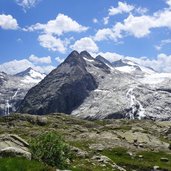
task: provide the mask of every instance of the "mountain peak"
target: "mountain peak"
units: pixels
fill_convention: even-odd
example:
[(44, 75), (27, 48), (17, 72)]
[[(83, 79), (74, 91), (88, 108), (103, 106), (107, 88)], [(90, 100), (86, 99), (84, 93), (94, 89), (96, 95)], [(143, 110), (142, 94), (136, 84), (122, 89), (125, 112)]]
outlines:
[(82, 51), (80, 54), (81, 57), (86, 57), (88, 59), (92, 59), (93, 57), (86, 51)]
[[(25, 70), (14, 75), (16, 76), (23, 77), (27, 75), (32, 71), (33, 71), (35, 70), (31, 67), (30, 67)], [(37, 72), (36, 70), (35, 72)]]
[(106, 64), (110, 66), (112, 66), (112, 64), (106, 59), (100, 55), (99, 54), (96, 58), (96, 60), (97, 60)]
[(78, 51), (75, 50), (73, 51), (68, 55), (71, 56), (78, 56), (79, 55)]
[(67, 64), (65, 63), (70, 64), (70, 66), (83, 65), (85, 64), (85, 62), (83, 58), (78, 52), (74, 50), (74, 51), (71, 52), (65, 60), (63, 64)]

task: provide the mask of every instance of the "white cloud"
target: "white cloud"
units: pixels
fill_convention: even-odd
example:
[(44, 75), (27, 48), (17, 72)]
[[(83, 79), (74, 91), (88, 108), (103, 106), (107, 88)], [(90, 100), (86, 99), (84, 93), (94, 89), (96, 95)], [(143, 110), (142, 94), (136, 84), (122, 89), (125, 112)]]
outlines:
[(93, 23), (98, 23), (98, 22), (97, 18), (93, 18)]
[(58, 17), (57, 15), (56, 19), (48, 21), (47, 24), (42, 24), (38, 23), (29, 27), (24, 30), (28, 31), (41, 30), (44, 32), (42, 33), (48, 34), (52, 34), (60, 36), (61, 35), (68, 32), (82, 32), (87, 30), (89, 28), (81, 25), (71, 18), (63, 14), (58, 14)]
[(126, 32), (138, 38), (143, 37), (149, 34), (150, 33), (150, 29), (154, 27), (155, 27), (155, 22), (156, 22), (152, 17), (148, 16), (133, 16), (131, 13), (126, 20), (125, 18), (123, 25), (122, 23), (118, 23), (117, 23), (114, 28), (116, 28), (118, 24), (120, 24), (119, 32), (121, 35), (121, 32)]
[(16, 0), (16, 3), (21, 6), (23, 7), (24, 11), (27, 9), (28, 9), (35, 6), (40, 0)]
[(63, 53), (65, 53), (66, 49), (65, 45), (65, 41), (64, 43), (61, 39), (57, 38), (56, 37), (49, 34), (43, 34), (45, 35), (40, 35), (38, 38), (39, 41), (41, 46), (50, 49), (48, 50), (57, 51)]
[(102, 52), (98, 53), (95, 53), (91, 55), (95, 57), (99, 55), (100, 55), (108, 60), (108, 61), (113, 62), (124, 58), (124, 56), (113, 52)]
[(12, 17), (14, 16), (2, 14), (0, 16), (0, 27), (3, 29), (9, 30), (7, 29), (15, 30), (19, 28), (17, 21), (15, 18)]
[(156, 59), (150, 59), (146, 57), (138, 58), (131, 57), (127, 57), (127, 59), (129, 59), (138, 63), (144, 66), (146, 66), (150, 67), (159, 72), (171, 72), (171, 55), (161, 54), (159, 54)]
[(98, 30), (95, 36), (94, 35), (94, 40), (99, 41), (106, 40), (110, 39), (116, 41), (120, 38), (122, 38), (125, 36), (131, 35), (137, 38), (141, 38), (146, 36), (150, 34), (152, 29), (165, 27), (166, 28), (171, 29), (171, 9), (169, 8), (164, 8), (166, 9), (155, 12), (152, 16), (148, 15), (134, 16), (133, 14), (129, 14), (129, 16), (121, 22), (116, 23), (112, 28), (107, 28)]
[(171, 8), (171, 0), (166, 0), (166, 2)]
[(118, 7), (114, 8), (116, 7), (111, 7), (109, 10), (109, 16), (111, 16), (124, 13), (128, 13), (132, 11), (135, 7), (126, 3), (127, 2), (120, 2), (119, 0), (118, 5)]
[(74, 44), (70, 46), (71, 49), (76, 50), (80, 52), (81, 51), (87, 50), (89, 52), (98, 52), (99, 49), (95, 42), (89, 37), (85, 37), (83, 38), (79, 39), (81, 40), (77, 40)]
[(38, 23), (29, 27), (22, 29), (25, 31), (37, 31), (35, 30), (41, 31), (41, 35), (39, 35), (38, 40), (41, 46), (45, 48), (47, 48), (52, 51), (57, 51), (61, 53), (65, 53), (68, 46), (73, 39), (73, 37), (69, 38), (66, 37), (64, 40), (61, 40), (61, 36), (66, 33), (71, 32), (83, 32), (87, 30), (89, 28), (84, 26), (83, 26), (78, 23), (74, 20), (66, 15), (62, 14), (58, 14), (56, 18), (57, 19), (51, 20), (49, 21), (45, 24)]
[[(56, 67), (52, 66), (50, 62), (51, 62), (51, 58), (49, 57), (40, 58), (33, 55), (31, 55), (31, 56), (27, 58), (29, 59), (14, 60), (4, 63), (0, 65), (0, 71), (2, 71), (8, 74), (9, 74), (13, 75), (23, 71), (29, 68), (30, 67), (42, 73), (44, 73), (48, 74), (51, 70), (55, 68)], [(41, 64), (45, 64), (46, 65), (41, 65)]]
[(135, 12), (137, 12), (137, 13), (142, 15), (148, 12), (148, 9), (147, 8), (137, 7), (139, 8), (135, 8)]
[(4, 63), (0, 65), (0, 71), (7, 72), (5, 73), (11, 74), (15, 74), (19, 72), (21, 72), (30, 67), (33, 67), (34, 66), (29, 60), (25, 59), (21, 60), (15, 60)]
[(162, 40), (159, 45), (155, 45), (155, 47), (157, 50), (161, 50), (165, 45), (170, 44), (171, 44), (171, 39), (164, 39), (166, 40)]
[(59, 64), (63, 62), (65, 60), (63, 58), (57, 57), (55, 59)]
[(109, 22), (109, 18), (111, 17), (108, 16), (106, 17), (104, 17), (103, 20), (104, 25), (107, 25)]
[(37, 64), (41, 63), (44, 64), (42, 63), (47, 64), (51, 64), (52, 63), (51, 58), (50, 56), (44, 57), (38, 57), (32, 54), (31, 56), (30, 54), (29, 60), (34, 63)]
[[(125, 13), (129, 13), (135, 9), (136, 8), (132, 5), (130, 5), (125, 2), (120, 2), (119, 0), (118, 5), (119, 6), (115, 8), (114, 6), (113, 8), (113, 6), (108, 9), (108, 16), (103, 18), (103, 22), (105, 26), (106, 25), (109, 23), (110, 16), (113, 16), (119, 14)], [(139, 7), (139, 11), (140, 13), (140, 9)]]
[(120, 38), (122, 38), (121, 31), (120, 32), (122, 25), (119, 23), (117, 23), (114, 28), (109, 28), (99, 29), (96, 33), (94, 37), (94, 40), (97, 41), (108, 40), (112, 40), (116, 41)]
[(34, 70), (41, 72), (39, 73), (43, 73), (47, 74), (51, 72), (52, 70), (56, 68), (57, 67), (55, 67), (52, 65), (48, 65), (46, 66), (34, 66), (33, 69), (36, 69)]

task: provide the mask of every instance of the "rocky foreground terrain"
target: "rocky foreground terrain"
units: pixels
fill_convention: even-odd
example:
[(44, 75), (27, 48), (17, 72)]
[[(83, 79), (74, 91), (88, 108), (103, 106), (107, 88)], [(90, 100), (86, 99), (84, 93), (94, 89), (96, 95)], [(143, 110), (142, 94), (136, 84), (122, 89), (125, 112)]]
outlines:
[[(4, 148), (19, 148), (26, 151), (25, 157), (30, 160), (29, 146), (27, 142), (29, 143), (39, 135), (48, 131), (53, 131), (62, 135), (71, 148), (74, 154), (73, 160), (69, 161), (69, 170), (78, 171), (113, 171), (111, 170), (123, 171), (128, 170), (133, 171), (150, 171), (152, 170), (171, 171), (171, 122), (167, 121), (133, 120), (122, 119), (120, 120), (100, 120), (92, 121), (82, 120), (69, 115), (59, 114), (54, 114), (43, 116), (39, 116), (23, 114), (13, 114), (9, 116), (0, 118), (0, 156), (4, 158)], [(0, 158), (0, 163), (4, 164), (4, 159)], [(25, 140), (18, 139), (18, 136), (24, 139)], [(56, 170), (56, 168), (52, 168), (49, 170)], [(2, 164), (0, 170), (2, 169)]]

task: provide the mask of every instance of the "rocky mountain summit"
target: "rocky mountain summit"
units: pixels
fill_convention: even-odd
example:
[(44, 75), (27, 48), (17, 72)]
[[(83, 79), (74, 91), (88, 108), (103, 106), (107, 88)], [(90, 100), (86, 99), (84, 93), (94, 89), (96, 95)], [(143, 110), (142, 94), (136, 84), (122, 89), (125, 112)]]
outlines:
[(36, 71), (31, 68), (28, 68), (28, 69), (22, 72), (15, 75), (9, 75), (3, 72), (0, 72), (0, 115), (7, 115), (12, 112), (15, 112), (16, 110), (16, 109), (30, 88), (31, 88), (40, 82), (45, 76), (45, 74), (42, 74)]
[(158, 73), (151, 69), (137, 64), (134, 62), (127, 60), (122, 60), (111, 63), (101, 56), (94, 58), (86, 51), (79, 53), (77, 51), (73, 51), (61, 65), (60, 65), (47, 76), (36, 86), (29, 91), (18, 109), (18, 112), (42, 115), (54, 112), (57, 112), (69, 114), (83, 118), (92, 119), (119, 118), (128, 118), (132, 119), (139, 118), (137, 119), (146, 118), (164, 120), (171, 120), (171, 107), (170, 109), (171, 101), (171, 88), (169, 83), (171, 82), (171, 74), (167, 73)]

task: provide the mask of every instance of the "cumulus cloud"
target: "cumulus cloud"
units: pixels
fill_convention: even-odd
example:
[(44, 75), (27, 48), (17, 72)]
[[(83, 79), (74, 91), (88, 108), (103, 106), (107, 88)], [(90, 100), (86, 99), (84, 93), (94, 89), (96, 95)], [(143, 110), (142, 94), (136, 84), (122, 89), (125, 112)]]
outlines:
[(51, 64), (52, 63), (51, 58), (50, 56), (44, 57), (38, 57), (32, 54), (31, 56), (30, 54), (29, 60), (34, 63), (37, 64), (41, 63), (44, 64)]
[(65, 46), (65, 42), (63, 42), (60, 38), (56, 38), (56, 37), (49, 34), (43, 34), (45, 35), (40, 35), (38, 38), (38, 40), (41, 46), (53, 51), (57, 51), (63, 53), (65, 53), (66, 49)]
[(64, 60), (64, 59), (60, 57), (56, 57), (55, 59), (58, 63), (59, 64), (63, 62)]
[(117, 32), (117, 27), (115, 27), (115, 30), (113, 29), (108, 28), (100, 29), (97, 31), (94, 37), (94, 40), (97, 41), (108, 40), (112, 40), (117, 41), (118, 38), (122, 38), (122, 36), (120, 31), (119, 28)]
[(104, 25), (107, 25), (109, 22), (109, 18), (111, 17), (108, 16), (106, 17), (104, 17), (103, 20)]
[(166, 2), (171, 8), (171, 0), (166, 0)]
[(146, 57), (138, 58), (131, 57), (127, 57), (127, 59), (129, 59), (138, 63), (144, 66), (146, 66), (150, 67), (159, 72), (171, 72), (171, 55), (161, 54), (160, 54), (154, 59), (150, 59)]
[(92, 56), (96, 57), (96, 56), (100, 55), (109, 61), (112, 62), (122, 59), (126, 58), (122, 55), (112, 52), (100, 52), (98, 53), (92, 53)]
[(30, 7), (35, 7), (35, 5), (39, 2), (41, 1), (39, 0), (15, 0), (18, 5), (23, 7), (24, 11), (27, 9), (32, 8)]
[(132, 5), (130, 5), (125, 2), (120, 2), (119, 0), (118, 5), (118, 7), (114, 8), (116, 7), (111, 7), (109, 10), (109, 16), (111, 16), (124, 13), (128, 13), (132, 11), (135, 7)]
[(12, 17), (14, 16), (2, 14), (0, 16), (0, 26), (2, 29), (9, 30), (7, 29), (15, 30), (19, 28), (17, 21), (15, 18)]
[[(165, 27), (166, 28), (171, 29), (171, 8), (166, 8), (162, 10), (156, 12), (151, 15), (145, 15), (145, 14), (138, 16), (140, 15), (137, 16), (130, 13), (128, 17), (121, 22), (117, 22), (114, 26), (110, 28), (100, 29), (97, 32), (94, 38), (97, 41), (107, 40), (110, 39), (116, 41), (120, 38), (122, 38), (126, 36), (131, 35), (137, 38), (141, 38), (146, 36), (150, 34), (152, 29)], [(168, 1), (166, 2), (171, 2), (169, 1)]]
[(156, 50), (160, 50), (165, 46), (169, 44), (171, 44), (171, 39), (164, 39), (166, 40), (162, 40), (159, 45), (155, 45)]
[(19, 72), (21, 72), (30, 67), (34, 67), (34, 66), (30, 61), (26, 59), (21, 59), (23, 60), (15, 60), (4, 63), (0, 65), (0, 71), (7, 72), (9, 74), (15, 74)]
[(98, 22), (97, 18), (93, 18), (93, 23), (98, 23)]
[(31, 55), (27, 58), (29, 59), (14, 60), (7, 62), (4, 63), (0, 65), (0, 71), (2, 71), (8, 74), (9, 74), (13, 75), (23, 71), (29, 68), (30, 67), (34, 69), (39, 72), (48, 74), (49, 72), (55, 68), (51, 63), (51, 57), (38, 57), (34, 55)]
[(136, 8), (132, 5), (130, 5), (125, 2), (123, 2), (119, 1), (118, 4), (118, 6), (116, 7), (111, 6), (108, 10), (108, 16), (103, 18), (103, 21), (106, 26), (109, 22), (110, 16), (113, 16), (118, 14), (129, 13), (135, 9)]
[(70, 46), (71, 49), (76, 50), (80, 52), (86, 50), (89, 52), (93, 52), (91, 53), (96, 52), (100, 51), (99, 50), (99, 49), (96, 43), (89, 37), (83, 37), (85, 38), (81, 38), (81, 39), (76, 41), (73, 45)]
[(62, 14), (58, 14), (56, 18), (57, 19), (51, 20), (49, 21), (45, 24), (38, 23), (29, 27), (24, 30), (28, 31), (32, 31), (39, 30), (43, 31), (43, 33), (48, 34), (52, 34), (60, 36), (61, 35), (68, 32), (82, 32), (87, 30), (89, 28), (84, 26), (83, 26), (78, 23), (74, 20), (66, 15)]
[(65, 53), (67, 48), (70, 43), (71, 40), (73, 40), (73, 38), (67, 38), (67, 37), (63, 40), (61, 40), (61, 36), (66, 33), (71, 32), (77, 32), (77, 33), (86, 31), (89, 28), (84, 26), (83, 26), (78, 23), (74, 20), (66, 15), (62, 14), (58, 14), (56, 18), (53, 20), (48, 21), (46, 24), (36, 23), (36, 24), (29, 27), (22, 29), (25, 31), (40, 31), (41, 33), (38, 38), (38, 40), (41, 46), (48, 49), (52, 51), (57, 51), (61, 53)]
[(55, 70), (55, 66), (51, 65), (46, 65), (48, 66), (35, 66), (32, 68), (41, 73), (49, 74), (47, 73), (50, 73), (54, 68)]

